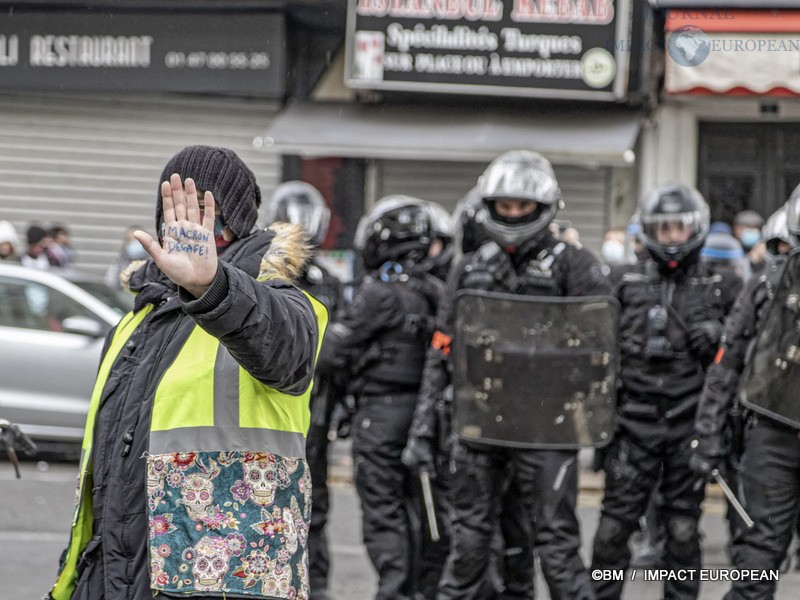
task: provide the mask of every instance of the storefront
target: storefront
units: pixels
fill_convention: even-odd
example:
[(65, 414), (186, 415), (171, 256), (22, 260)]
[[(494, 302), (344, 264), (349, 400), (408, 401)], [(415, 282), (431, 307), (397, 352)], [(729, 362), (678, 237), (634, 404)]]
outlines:
[(642, 12), (642, 5), (623, 0), (559, 3), (559, 14), (542, 10), (542, 2), (508, 1), (427, 3), (350, 0), (345, 48), (308, 98), (292, 100), (262, 134), (261, 146), (282, 154), (309, 159), (331, 156), (359, 163), (363, 169), (364, 189), (363, 208), (387, 194), (403, 193), (438, 202), (450, 210), (475, 183), (490, 160), (508, 149), (526, 148), (542, 152), (554, 165), (568, 206), (558, 217), (570, 220), (580, 230), (583, 243), (598, 249), (606, 227), (626, 223), (635, 202), (637, 141), (641, 118), (640, 102), (646, 76), (629, 40), (645, 35), (631, 11)]
[(71, 231), (80, 269), (102, 274), (120, 247), (124, 228), (135, 223), (152, 232), (158, 177), (167, 159), (185, 145), (203, 143), (231, 147), (253, 168), (266, 198), (281, 178), (281, 156), (254, 149), (252, 133), (274, 119), (285, 91), (285, 25), (283, 13), (264, 11), (225, 13), (211, 11), (183, 12), (89, 10), (16, 10), (4, 15), (0, 25), (0, 217), (13, 223), (23, 238), (29, 224), (65, 224)]
[(656, 183), (676, 179), (696, 184), (708, 199), (712, 210), (712, 219), (730, 221), (735, 213), (745, 209), (754, 209), (766, 217), (785, 201), (792, 189), (800, 183), (800, 79), (797, 66), (800, 53), (800, 10), (779, 10), (786, 2), (751, 2), (751, 9), (743, 8), (744, 2), (673, 1), (655, 1), (665, 20), (665, 77), (663, 98), (655, 117), (643, 135), (642, 186), (647, 187)]

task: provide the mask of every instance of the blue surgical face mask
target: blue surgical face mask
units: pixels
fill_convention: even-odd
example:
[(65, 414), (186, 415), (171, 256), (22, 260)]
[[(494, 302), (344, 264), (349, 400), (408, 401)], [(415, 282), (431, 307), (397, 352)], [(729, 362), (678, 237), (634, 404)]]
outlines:
[(128, 242), (125, 247), (125, 252), (128, 257), (133, 260), (137, 260), (145, 258), (147, 255), (147, 253), (139, 242), (139, 241), (135, 239)]
[(745, 250), (748, 251), (754, 247), (761, 239), (761, 235), (759, 231), (755, 229), (745, 229), (740, 238), (740, 241)]

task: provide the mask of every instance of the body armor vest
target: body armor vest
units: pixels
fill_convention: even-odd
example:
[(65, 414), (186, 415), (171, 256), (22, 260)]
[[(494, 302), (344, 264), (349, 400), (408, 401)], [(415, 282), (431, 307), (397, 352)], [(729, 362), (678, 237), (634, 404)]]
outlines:
[(460, 288), (474, 289), (535, 296), (564, 296), (563, 284), (559, 279), (556, 267), (559, 258), (565, 247), (564, 242), (557, 242), (554, 246), (535, 252), (531, 252), (516, 264), (508, 253), (503, 250), (494, 242), (487, 242), (475, 252), (470, 262), (466, 265)]

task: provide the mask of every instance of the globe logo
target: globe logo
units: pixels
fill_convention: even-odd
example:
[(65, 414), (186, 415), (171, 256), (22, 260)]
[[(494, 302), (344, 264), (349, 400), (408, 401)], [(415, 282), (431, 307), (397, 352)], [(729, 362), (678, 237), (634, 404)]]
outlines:
[(711, 48), (709, 39), (706, 33), (698, 27), (690, 25), (686, 25), (678, 28), (670, 35), (668, 42), (668, 52), (673, 61), (684, 67), (693, 67), (699, 65), (708, 57)]

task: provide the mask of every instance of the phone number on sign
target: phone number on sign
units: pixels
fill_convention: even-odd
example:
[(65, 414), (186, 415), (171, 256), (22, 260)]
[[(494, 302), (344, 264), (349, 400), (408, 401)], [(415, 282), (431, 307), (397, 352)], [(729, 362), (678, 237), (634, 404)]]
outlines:
[(168, 52), (165, 56), (165, 64), (167, 68), (199, 68), (222, 69), (267, 69), (270, 64), (269, 54), (265, 52), (257, 53), (233, 52)]
[[(637, 580), (644, 581), (688, 581), (692, 580), (707, 581), (740, 581), (751, 580), (758, 581), (762, 580), (779, 581), (779, 570), (739, 569), (716, 568), (716, 569), (632, 569), (627, 573), (631, 581)], [(595, 581), (625, 581), (625, 570), (617, 569), (594, 569), (590, 574)]]

